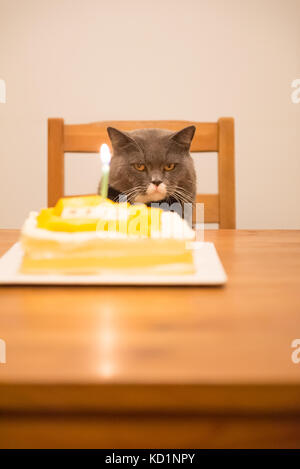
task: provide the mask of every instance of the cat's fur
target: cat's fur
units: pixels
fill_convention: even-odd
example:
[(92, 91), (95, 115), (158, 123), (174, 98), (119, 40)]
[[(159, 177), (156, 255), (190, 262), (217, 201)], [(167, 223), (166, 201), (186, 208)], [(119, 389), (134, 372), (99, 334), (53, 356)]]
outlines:
[[(196, 195), (196, 176), (193, 161), (189, 152), (191, 142), (195, 132), (195, 126), (189, 126), (177, 132), (161, 129), (142, 129), (124, 132), (109, 126), (107, 130), (113, 147), (113, 156), (111, 162), (109, 182), (109, 197), (116, 199), (119, 194), (126, 195), (129, 202), (139, 202), (146, 203), (167, 201), (168, 202), (193, 203)], [(175, 168), (170, 171), (164, 170), (165, 165), (175, 164)], [(139, 171), (133, 166), (136, 164), (145, 166), (144, 171)]]

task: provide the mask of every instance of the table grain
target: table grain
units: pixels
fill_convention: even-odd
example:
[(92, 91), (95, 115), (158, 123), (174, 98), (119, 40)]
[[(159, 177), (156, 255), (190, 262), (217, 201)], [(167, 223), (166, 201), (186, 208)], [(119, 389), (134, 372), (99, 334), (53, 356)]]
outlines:
[[(218, 447), (300, 447), (300, 365), (292, 362), (292, 341), (300, 336), (300, 231), (206, 230), (204, 239), (214, 243), (228, 276), (228, 284), (223, 287), (115, 287), (0, 286), (0, 337), (7, 342), (7, 364), (0, 364), (0, 447)], [(0, 256), (19, 238), (19, 231), (0, 230)]]

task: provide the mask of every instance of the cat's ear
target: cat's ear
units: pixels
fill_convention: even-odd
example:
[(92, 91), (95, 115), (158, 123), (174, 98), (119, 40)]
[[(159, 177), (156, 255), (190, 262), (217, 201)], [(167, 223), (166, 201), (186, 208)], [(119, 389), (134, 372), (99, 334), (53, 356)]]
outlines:
[(190, 146), (196, 130), (196, 127), (192, 125), (192, 126), (185, 127), (185, 128), (177, 132), (171, 136), (171, 140), (175, 141), (177, 143), (182, 146), (186, 149), (189, 150)]
[(110, 139), (112, 144), (113, 148), (122, 148), (129, 145), (129, 144), (133, 144), (135, 143), (133, 139), (127, 134), (113, 127), (108, 127), (107, 130)]

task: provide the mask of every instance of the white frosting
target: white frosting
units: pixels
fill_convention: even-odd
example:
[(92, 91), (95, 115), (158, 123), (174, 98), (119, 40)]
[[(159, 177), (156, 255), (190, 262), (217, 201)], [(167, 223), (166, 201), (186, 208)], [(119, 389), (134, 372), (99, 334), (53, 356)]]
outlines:
[(161, 237), (165, 239), (168, 238), (182, 239), (191, 240), (195, 238), (195, 233), (190, 227), (186, 221), (180, 217), (180, 215), (175, 212), (166, 211), (162, 213), (161, 233)]
[[(71, 232), (65, 232), (48, 230), (37, 227), (37, 212), (30, 212), (30, 213), (22, 228), (22, 235), (33, 238), (39, 239), (60, 241), (61, 242), (80, 242), (92, 240), (98, 238), (123, 239), (138, 239), (143, 236), (137, 235), (129, 235), (118, 232), (109, 231), (93, 231)], [(168, 239), (191, 240), (195, 239), (195, 233), (189, 226), (186, 221), (181, 218), (176, 212), (163, 212), (161, 219), (161, 231), (151, 232), (151, 239)], [(146, 235), (144, 238), (148, 238)]]
[(95, 206), (75, 207), (65, 207), (61, 214), (61, 218), (65, 219), (80, 218), (86, 218), (101, 219), (105, 221), (112, 220), (126, 220), (128, 217), (128, 208), (124, 205), (119, 205), (107, 204), (103, 203)]

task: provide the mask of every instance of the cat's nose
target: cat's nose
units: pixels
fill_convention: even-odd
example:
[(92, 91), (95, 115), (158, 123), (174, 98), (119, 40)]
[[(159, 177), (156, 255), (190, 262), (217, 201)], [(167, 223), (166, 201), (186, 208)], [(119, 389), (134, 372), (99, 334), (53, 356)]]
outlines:
[(162, 182), (162, 180), (156, 179), (154, 180), (152, 180), (152, 184), (157, 185), (155, 186), (159, 186)]

